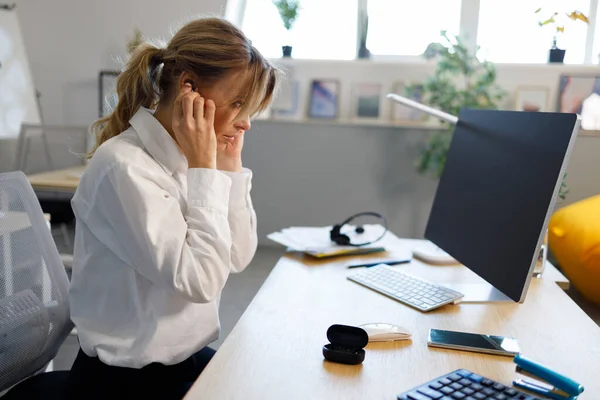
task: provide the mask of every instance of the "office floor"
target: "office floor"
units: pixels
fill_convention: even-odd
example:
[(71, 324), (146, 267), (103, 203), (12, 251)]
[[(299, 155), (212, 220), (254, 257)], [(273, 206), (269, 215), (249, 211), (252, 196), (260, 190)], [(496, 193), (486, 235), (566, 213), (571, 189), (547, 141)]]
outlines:
[[(226, 285), (222, 296), (220, 314), (222, 329), (220, 338), (210, 346), (217, 349), (233, 328), (255, 295), (283, 252), (283, 247), (259, 247), (253, 261), (243, 273), (231, 276)], [(66, 340), (55, 359), (54, 370), (63, 370), (70, 369), (79, 347), (76, 336), (71, 335)], [(567, 293), (600, 327), (600, 307), (587, 302), (576, 290), (572, 289)], [(61, 243), (60, 233), (54, 235), (60, 252), (65, 250)]]

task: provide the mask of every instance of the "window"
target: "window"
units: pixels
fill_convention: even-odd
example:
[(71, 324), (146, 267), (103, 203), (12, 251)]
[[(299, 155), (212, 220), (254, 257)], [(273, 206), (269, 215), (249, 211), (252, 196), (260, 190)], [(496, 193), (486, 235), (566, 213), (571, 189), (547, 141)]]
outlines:
[[(544, 13), (534, 14), (535, 10), (541, 6), (545, 10), (563, 9), (567, 11), (578, 10), (589, 16), (590, 0), (544, 0), (543, 2), (530, 0), (480, 0), (480, 9), (478, 27), (477, 42), (482, 48), (483, 54), (489, 61), (509, 63), (546, 63), (548, 59), (548, 52), (552, 45), (552, 39), (555, 31), (552, 25), (540, 27), (537, 22), (548, 16)], [(567, 50), (565, 56), (565, 63), (583, 63), (585, 59), (585, 52), (588, 26), (580, 21), (572, 21), (563, 14), (557, 16), (567, 20), (565, 31), (558, 43), (558, 47)]]
[[(587, 63), (600, 64), (600, 31), (596, 23), (600, 0), (379, 0), (300, 0), (301, 11), (289, 37), (283, 26), (273, 0), (229, 0), (227, 4), (239, 4), (236, 20), (255, 44), (267, 57), (278, 58), (282, 56), (282, 46), (291, 43), (293, 50), (292, 57), (299, 59), (355, 59), (357, 55), (357, 39), (363, 31), (358, 16), (368, 15), (367, 48), (375, 58), (379, 56), (387, 58), (407, 56), (420, 56), (429, 44), (440, 39), (440, 30), (446, 30), (453, 34), (464, 34), (468, 45), (481, 47), (481, 55), (491, 61), (503, 63), (547, 63), (555, 29), (551, 24), (540, 28), (537, 22), (550, 16), (546, 13), (536, 14), (535, 10), (540, 7), (545, 11), (564, 10), (557, 16), (566, 22), (564, 34), (559, 35), (558, 47), (566, 50), (565, 63), (576, 64)], [(564, 14), (577, 10), (589, 17), (589, 25), (581, 21), (572, 21)]]
[(447, 30), (455, 35), (459, 33), (461, 6), (461, 0), (368, 0), (368, 9), (369, 23), (367, 41), (367, 47), (373, 55), (421, 55), (429, 44), (439, 40), (441, 30)]
[[(593, 45), (591, 50), (590, 59), (585, 61), (591, 62), (593, 64), (600, 64), (600, 28), (598, 28), (598, 22), (596, 22), (596, 27), (594, 34), (593, 41)], [(591, 8), (595, 6), (596, 14), (596, 21), (598, 17), (598, 11), (600, 11), (600, 1), (596, 0), (591, 0)]]
[(320, 59), (356, 59), (357, 44), (357, 17), (358, 4), (357, 0), (304, 0), (300, 1), (301, 8), (290, 36), (283, 26), (276, 7), (271, 0), (247, 0), (242, 26), (243, 30), (257, 48), (262, 53), (267, 57), (278, 58), (282, 56), (282, 46), (292, 44), (293, 58)]

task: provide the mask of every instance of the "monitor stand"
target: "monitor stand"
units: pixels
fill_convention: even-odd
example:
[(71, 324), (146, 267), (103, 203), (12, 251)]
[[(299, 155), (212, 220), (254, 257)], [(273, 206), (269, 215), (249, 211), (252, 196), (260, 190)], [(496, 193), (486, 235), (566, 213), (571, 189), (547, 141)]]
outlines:
[(473, 284), (444, 284), (446, 287), (464, 294), (463, 298), (458, 301), (461, 303), (481, 303), (504, 302), (515, 302), (513, 300), (489, 284), (487, 283), (475, 283)]

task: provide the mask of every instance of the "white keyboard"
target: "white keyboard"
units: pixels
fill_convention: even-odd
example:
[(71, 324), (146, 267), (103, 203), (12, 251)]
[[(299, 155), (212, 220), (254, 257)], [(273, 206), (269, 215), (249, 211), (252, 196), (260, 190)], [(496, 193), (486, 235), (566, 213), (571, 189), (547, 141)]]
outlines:
[(463, 294), (445, 287), (400, 271), (384, 264), (376, 266), (362, 269), (361, 271), (348, 276), (349, 280), (353, 281), (421, 311), (427, 312), (447, 304), (453, 303), (462, 298)]

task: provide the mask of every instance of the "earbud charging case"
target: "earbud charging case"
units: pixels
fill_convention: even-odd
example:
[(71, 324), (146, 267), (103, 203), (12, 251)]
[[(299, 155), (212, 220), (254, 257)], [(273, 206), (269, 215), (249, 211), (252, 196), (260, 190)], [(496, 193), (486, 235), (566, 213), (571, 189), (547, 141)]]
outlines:
[(364, 329), (357, 327), (336, 324), (328, 328), (327, 337), (330, 342), (323, 347), (323, 354), (324, 358), (330, 361), (338, 363), (354, 365), (362, 363), (365, 357), (365, 352), (364, 347), (368, 344), (369, 338), (367, 333)]

